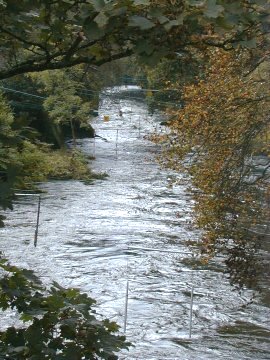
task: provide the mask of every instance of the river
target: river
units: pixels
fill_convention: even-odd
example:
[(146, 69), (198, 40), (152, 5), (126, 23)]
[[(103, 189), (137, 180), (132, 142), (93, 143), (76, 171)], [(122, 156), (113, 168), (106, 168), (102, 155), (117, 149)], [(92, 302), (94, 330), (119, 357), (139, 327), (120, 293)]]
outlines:
[[(97, 172), (105, 172), (110, 176), (105, 180), (97, 180), (92, 184), (75, 181), (52, 181), (40, 185), (46, 193), (42, 194), (38, 247), (33, 246), (37, 206), (37, 199), (33, 196), (17, 198), (13, 211), (7, 211), (6, 227), (0, 230), (1, 248), (11, 261), (18, 265), (34, 269), (46, 284), (50, 284), (53, 279), (62, 285), (79, 288), (97, 300), (97, 311), (110, 319), (118, 322), (123, 329), (124, 323), (127, 280), (129, 284), (126, 336), (135, 346), (119, 355), (120, 359), (160, 360), (165, 359), (193, 360), (228, 359), (270, 359), (270, 300), (266, 293), (257, 294), (251, 304), (252, 292), (247, 290), (240, 295), (230, 287), (221, 259), (217, 259), (206, 266), (201, 265), (188, 246), (201, 235), (192, 228), (192, 203), (186, 178), (159, 167), (154, 158), (161, 149), (144, 137), (155, 129), (165, 131), (158, 125), (162, 119), (159, 113), (150, 114), (144, 101), (133, 88), (110, 88), (101, 95), (99, 116), (93, 123), (99, 138), (82, 140), (80, 145), (86, 153), (95, 157), (90, 166)], [(191, 288), (194, 287), (192, 328), (190, 329)], [(180, 184), (172, 187), (169, 182), (177, 176)], [(109, 121), (104, 122), (104, 115), (109, 117)]]

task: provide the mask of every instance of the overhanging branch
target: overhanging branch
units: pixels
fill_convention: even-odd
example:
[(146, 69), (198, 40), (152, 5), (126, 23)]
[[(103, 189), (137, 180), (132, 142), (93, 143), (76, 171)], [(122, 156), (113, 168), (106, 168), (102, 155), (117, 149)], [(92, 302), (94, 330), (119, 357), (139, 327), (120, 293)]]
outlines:
[[(91, 57), (87, 56), (83, 56), (74, 58), (69, 58), (71, 59), (65, 57), (61, 60), (57, 61), (43, 62), (38, 63), (33, 59), (20, 64), (14, 68), (9, 69), (0, 71), (0, 80), (1, 80), (26, 73), (35, 72), (39, 72), (47, 70), (53, 70), (67, 68), (72, 67), (76, 65), (83, 64), (89, 64), (95, 66), (99, 66), (105, 63), (132, 55), (134, 50), (129, 49), (122, 52), (116, 54), (112, 54), (106, 57), (100, 59), (96, 59), (96, 57), (92, 56)], [(56, 56), (55, 54), (53, 60)]]

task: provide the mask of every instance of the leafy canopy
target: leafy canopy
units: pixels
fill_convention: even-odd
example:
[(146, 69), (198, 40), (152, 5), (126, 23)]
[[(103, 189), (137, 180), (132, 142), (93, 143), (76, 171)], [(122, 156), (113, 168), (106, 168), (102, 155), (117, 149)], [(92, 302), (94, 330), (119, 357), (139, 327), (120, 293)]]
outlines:
[(1, 17), (0, 24), (0, 46), (1, 50), (0, 69), (0, 79), (27, 72), (64, 68), (83, 63), (88, 63), (94, 66), (135, 53), (147, 60), (151, 59), (156, 61), (160, 58), (176, 51), (183, 51), (189, 45), (199, 46), (202, 42), (210, 45), (227, 46), (236, 41), (248, 42), (252, 37), (252, 29), (259, 30), (257, 24), (263, 30), (269, 20), (266, 9), (267, 0), (245, 1), (240, 0), (232, 2), (217, 0), (207, 0), (203, 1), (189, 0), (63, 0), (58, 1), (46, 0), (25, 0), (20, 2), (13, 0), (2, 0), (0, 4)]

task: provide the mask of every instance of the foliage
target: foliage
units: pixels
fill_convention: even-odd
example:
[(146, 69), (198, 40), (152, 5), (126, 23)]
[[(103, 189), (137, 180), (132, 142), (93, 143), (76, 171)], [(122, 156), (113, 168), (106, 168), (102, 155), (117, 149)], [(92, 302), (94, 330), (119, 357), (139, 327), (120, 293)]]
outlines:
[(134, 79), (136, 85), (140, 83), (139, 81), (142, 77), (142, 73), (144, 76), (144, 71), (142, 67), (138, 62), (136, 56), (132, 56), (120, 59), (104, 64), (94, 70), (86, 72), (83, 82), (86, 88), (91, 88), (98, 92), (107, 87), (126, 85), (126, 79)]
[[(258, 139), (262, 138), (269, 125), (270, 92), (266, 81), (257, 81), (254, 74), (248, 71), (254, 62), (254, 56), (250, 51), (242, 50), (227, 52), (219, 49), (210, 51), (210, 61), (203, 78), (198, 78), (196, 83), (187, 85), (184, 89), (184, 108), (173, 112), (170, 124), (171, 133), (164, 137), (168, 144), (166, 155), (162, 160), (169, 166), (175, 169), (184, 169), (191, 175), (193, 184), (195, 188), (194, 197), (196, 201), (195, 208), (196, 224), (205, 232), (201, 243), (204, 262), (219, 252), (225, 252), (227, 256), (227, 263), (231, 269), (232, 280), (236, 281), (242, 285), (244, 281), (251, 285), (256, 275), (253, 262), (253, 256), (258, 244), (257, 228), (265, 223), (265, 219), (269, 218), (269, 209), (266, 205), (266, 200), (269, 189), (268, 170), (270, 166), (270, 159), (263, 170), (252, 158), (258, 151)], [(260, 151), (269, 154), (269, 148), (264, 144)]]
[(49, 1), (39, 0), (18, 2), (11, 0), (0, 1), (1, 16), (0, 31), (1, 62), (0, 79), (28, 72), (58, 69), (86, 63), (98, 66), (107, 62), (133, 54), (139, 55), (147, 62), (157, 61), (164, 56), (178, 52), (185, 51), (186, 46), (192, 45), (196, 47), (203, 43), (216, 46), (229, 47), (235, 42), (241, 42), (248, 46), (254, 46), (253, 31), (262, 31), (268, 26), (267, 7), (267, 0), (245, 1), (240, 0), (232, 2), (220, 0), (208, 0), (201, 2), (190, 0), (89, 0), (83, 1), (73, 0)]
[(91, 103), (84, 101), (82, 97), (77, 93), (82, 87), (82, 82), (77, 81), (72, 75), (76, 72), (76, 76), (83, 76), (83, 72), (82, 69), (77, 67), (75, 70), (65, 70), (45, 71), (41, 73), (35, 73), (31, 76), (38, 84), (42, 86), (42, 91), (45, 96), (46, 94), (43, 104), (44, 109), (48, 112), (49, 117), (57, 124), (66, 124), (70, 125), (74, 146), (76, 146), (76, 138), (75, 123), (79, 125), (79, 127), (83, 127), (87, 128), (91, 109)]
[(80, 151), (75, 149), (68, 151), (63, 149), (61, 150), (52, 150), (47, 144), (37, 143), (39, 144), (34, 144), (28, 141), (24, 141), (21, 146), (21, 152), (17, 154), (17, 161), (20, 165), (21, 169), (20, 175), (17, 176), (16, 185), (21, 188), (31, 188), (35, 182), (41, 182), (50, 179), (66, 179), (72, 179), (88, 181), (96, 177), (97, 175), (91, 172), (86, 158)]
[(0, 86), (3, 90), (5, 97), (9, 104), (14, 116), (13, 128), (19, 130), (21, 135), (32, 141), (38, 138), (40, 141), (47, 142), (54, 145), (56, 147), (60, 147), (64, 145), (63, 129), (59, 126), (53, 123), (44, 110), (42, 104), (44, 99), (39, 92), (40, 86), (27, 75), (19, 75), (2, 81)]
[[(24, 127), (20, 128), (16, 122), (13, 114), (5, 98), (0, 93), (0, 191), (0, 205), (2, 209), (12, 208), (12, 200), (14, 196), (15, 189), (22, 188), (28, 189), (33, 187), (35, 182), (44, 181), (51, 178), (58, 179), (74, 179), (88, 181), (94, 178), (104, 178), (104, 174), (95, 174), (90, 170), (87, 159), (81, 152), (75, 149), (68, 151), (64, 149), (58, 151), (54, 150), (47, 144), (38, 141), (35, 134), (34, 139), (32, 138), (33, 134), (30, 130)], [(2, 227), (4, 217), (1, 214), (0, 221)], [(31, 134), (30, 141), (28, 137), (29, 133)]]
[(184, 87), (185, 84), (190, 82), (203, 71), (204, 62), (205, 62), (204, 58), (198, 54), (193, 50), (192, 57), (189, 53), (185, 56), (179, 56), (175, 59), (164, 59), (154, 68), (150, 67), (146, 67), (147, 79), (149, 88), (155, 90), (147, 98), (149, 104), (155, 107), (159, 107), (164, 110), (166, 107), (171, 108), (179, 108), (183, 105), (182, 94), (180, 94), (180, 89)]
[(11, 266), (5, 259), (1, 259), (0, 266), (4, 273), (0, 280), (0, 308), (17, 310), (20, 315), (20, 319), (25, 322), (25, 326), (17, 328), (13, 326), (0, 333), (0, 354), (3, 359), (71, 359), (104, 359), (111, 360), (119, 358), (114, 354), (123, 348), (127, 348), (131, 345), (126, 342), (124, 336), (114, 335), (119, 329), (117, 324), (108, 320), (98, 320), (92, 307), (96, 302), (85, 294), (81, 293), (76, 289), (65, 289), (56, 283), (47, 291), (32, 271)]
[[(17, 147), (20, 141), (18, 134), (12, 127), (14, 119), (10, 108), (7, 102), (0, 91), (0, 203), (2, 208), (12, 208), (12, 201), (13, 191), (12, 189), (14, 186), (17, 174), (19, 169), (19, 165), (16, 158), (17, 151)], [(2, 221), (4, 217), (0, 216), (0, 226), (3, 225)]]

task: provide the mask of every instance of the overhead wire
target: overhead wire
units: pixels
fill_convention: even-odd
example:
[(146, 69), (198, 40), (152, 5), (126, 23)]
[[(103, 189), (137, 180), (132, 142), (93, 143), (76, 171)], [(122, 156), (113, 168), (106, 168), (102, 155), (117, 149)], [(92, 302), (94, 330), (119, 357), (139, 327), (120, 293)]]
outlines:
[(46, 99), (46, 97), (33, 94), (17, 90), (5, 87), (4, 86), (0, 86), (0, 88), (6, 91), (11, 92), (22, 94), (24, 95), (33, 97), (42, 99)]
[[(45, 99), (48, 97), (34, 94), (10, 88), (4, 86), (0, 86), (0, 89), (2, 89), (8, 92), (12, 92), (26, 96), (32, 97), (40, 99)], [(113, 95), (113, 93), (109, 93), (105, 91), (101, 92), (97, 90), (87, 89), (82, 89), (81, 92), (85, 92), (87, 94), (98, 94), (102, 93), (103, 96), (109, 96), (109, 97)], [(180, 107), (183, 105), (181, 104), (177, 104), (174, 102), (172, 102), (159, 100), (155, 102), (159, 105), (172, 105), (176, 107)], [(128, 92), (132, 94), (132, 91), (153, 92), (158, 92), (163, 90), (153, 89), (142, 89), (130, 90), (129, 88)], [(139, 100), (141, 100), (141, 98), (137, 96), (132, 96), (129, 94), (126, 96), (130, 99)], [(175, 91), (178, 89), (166, 89), (167, 91), (171, 90)]]

